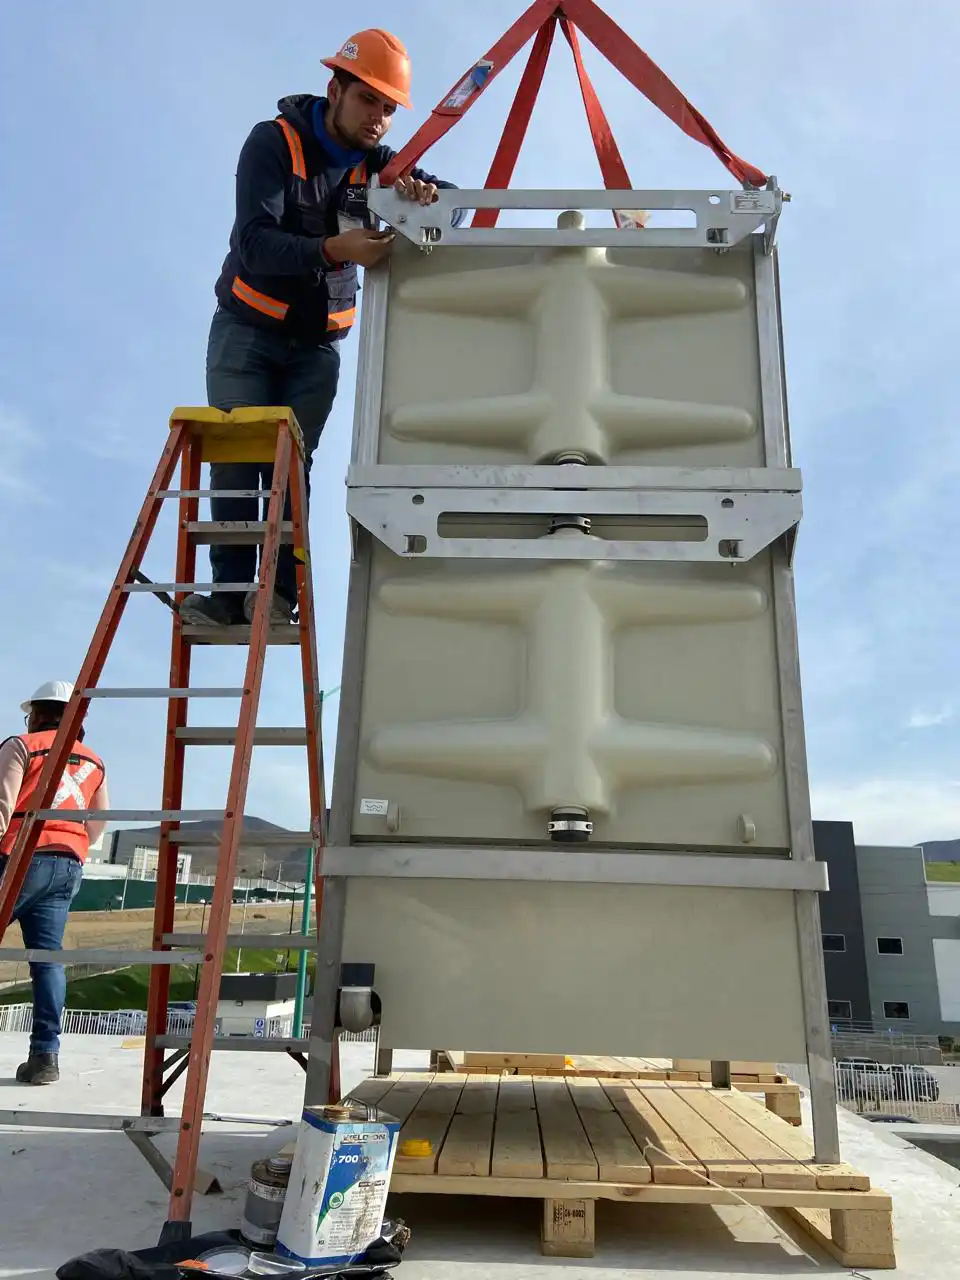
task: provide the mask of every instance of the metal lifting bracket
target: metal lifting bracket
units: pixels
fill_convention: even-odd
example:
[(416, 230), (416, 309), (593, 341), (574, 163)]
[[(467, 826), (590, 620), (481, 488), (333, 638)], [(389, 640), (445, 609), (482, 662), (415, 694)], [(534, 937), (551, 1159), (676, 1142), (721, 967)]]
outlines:
[(348, 476), (347, 506), (350, 517), (402, 558), (460, 558), (722, 562), (748, 561), (783, 536), (791, 554), (802, 512), (799, 472), (794, 469), (695, 470), (690, 468), (610, 467), (447, 467), (353, 466)]
[[(367, 206), (393, 230), (426, 251), (439, 247), (476, 246), (651, 248), (703, 248), (724, 251), (762, 228), (766, 252), (770, 251), (785, 196), (771, 179), (772, 186), (757, 190), (625, 190), (607, 191), (570, 189), (544, 190), (441, 190), (435, 203), (423, 207), (399, 196), (393, 188), (370, 187)], [(619, 224), (579, 228), (453, 227), (454, 212), (469, 209), (555, 210), (606, 209), (618, 211), (686, 211), (695, 215), (694, 227), (634, 227)]]

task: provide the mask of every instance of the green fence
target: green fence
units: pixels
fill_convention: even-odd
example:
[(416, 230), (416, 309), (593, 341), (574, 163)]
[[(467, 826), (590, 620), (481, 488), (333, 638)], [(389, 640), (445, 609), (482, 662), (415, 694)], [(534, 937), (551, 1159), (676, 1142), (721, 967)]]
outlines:
[[(72, 905), (72, 911), (103, 911), (152, 907), (155, 901), (156, 885), (155, 881), (83, 879), (79, 892)], [(214, 890), (214, 885), (190, 884), (177, 884), (176, 889), (176, 898), (179, 903), (196, 903), (211, 902)], [(264, 901), (269, 905), (275, 901), (286, 902), (303, 897), (301, 892), (289, 891), (271, 892)], [(242, 902), (245, 890), (236, 890), (235, 897), (238, 902)], [(252, 907), (259, 901), (251, 890), (249, 902)]]

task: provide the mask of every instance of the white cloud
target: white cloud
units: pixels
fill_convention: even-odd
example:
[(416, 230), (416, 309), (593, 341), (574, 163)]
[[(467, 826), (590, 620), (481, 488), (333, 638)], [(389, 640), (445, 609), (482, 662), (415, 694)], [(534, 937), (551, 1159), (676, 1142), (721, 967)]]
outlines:
[(853, 821), (856, 841), (862, 844), (911, 845), (935, 839), (952, 839), (960, 836), (960, 781), (944, 779), (918, 779), (891, 777), (879, 777), (850, 783), (838, 782), (812, 788), (812, 808), (815, 819)]
[(950, 705), (945, 705), (936, 711), (914, 710), (909, 717), (906, 727), (912, 729), (925, 729), (943, 725), (951, 721), (955, 714), (954, 710)]

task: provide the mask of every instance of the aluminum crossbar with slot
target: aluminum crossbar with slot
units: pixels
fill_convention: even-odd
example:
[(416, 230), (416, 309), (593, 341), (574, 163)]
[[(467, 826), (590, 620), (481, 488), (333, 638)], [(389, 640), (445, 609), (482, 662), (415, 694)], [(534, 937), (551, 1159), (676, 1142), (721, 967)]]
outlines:
[[(769, 244), (784, 201), (780, 189), (742, 190), (659, 190), (606, 191), (571, 189), (513, 191), (505, 190), (446, 190), (438, 192), (438, 199), (428, 207), (418, 206), (400, 197), (392, 188), (377, 188), (368, 193), (368, 206), (379, 218), (418, 247), (430, 249), (442, 246), (556, 247), (691, 248), (726, 249), (762, 229)], [(624, 228), (613, 225), (580, 229), (498, 227), (489, 229), (452, 226), (456, 210), (489, 208), (505, 210), (608, 210), (685, 211), (694, 214), (695, 226)]]
[[(736, 492), (594, 490), (425, 489), (419, 490), (379, 487), (348, 490), (348, 514), (399, 556), (499, 559), (681, 561), (694, 562), (748, 560), (798, 525), (803, 511), (798, 493)], [(559, 538), (546, 527), (529, 537), (477, 535), (472, 520), (473, 536), (456, 536), (454, 526), (445, 533), (440, 523), (445, 516), (477, 517), (477, 523), (498, 519), (514, 528), (517, 518), (540, 516), (603, 518), (636, 525), (637, 538), (604, 538), (601, 530), (567, 531)]]
[(554, 883), (655, 885), (825, 892), (828, 888), (827, 864), (775, 856), (735, 856), (682, 854), (663, 852), (568, 852), (557, 849), (513, 849), (488, 846), (360, 845), (330, 846), (324, 850), (322, 868), (325, 875), (354, 877), (547, 882)]

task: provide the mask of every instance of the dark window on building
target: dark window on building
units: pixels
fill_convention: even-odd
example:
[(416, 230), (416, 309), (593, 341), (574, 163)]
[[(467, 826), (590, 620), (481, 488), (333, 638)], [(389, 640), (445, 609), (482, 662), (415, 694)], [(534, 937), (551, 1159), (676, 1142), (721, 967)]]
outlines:
[(845, 1000), (832, 1000), (828, 1002), (828, 1016), (833, 1020), (852, 1020), (852, 1005), (851, 1001)]
[(830, 934), (824, 933), (822, 936), (822, 949), (826, 952), (846, 952), (845, 935), (841, 934)]
[(882, 955), (903, 955), (903, 943), (902, 938), (894, 937), (877, 937), (877, 943), (878, 953)]
[(883, 1005), (884, 1017), (892, 1020), (897, 1019), (904, 1020), (908, 1020), (910, 1016), (908, 1003), (900, 1001), (885, 1001)]

